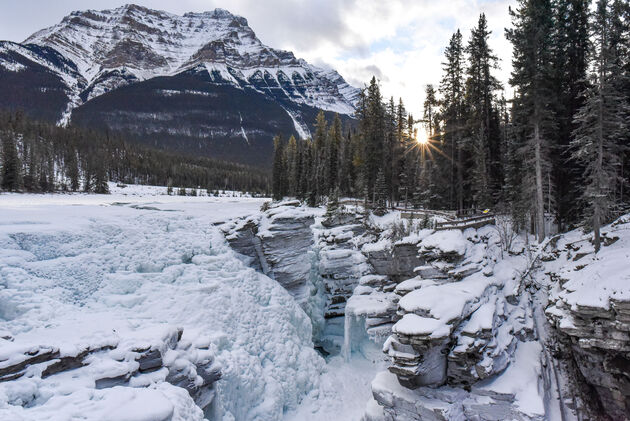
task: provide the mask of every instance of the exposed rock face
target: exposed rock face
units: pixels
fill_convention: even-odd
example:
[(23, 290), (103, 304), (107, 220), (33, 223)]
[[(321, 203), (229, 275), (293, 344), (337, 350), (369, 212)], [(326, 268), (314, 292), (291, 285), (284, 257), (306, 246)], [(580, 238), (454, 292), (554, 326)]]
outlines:
[(624, 232), (630, 225), (630, 218), (625, 217), (604, 230), (604, 246), (595, 258), (591, 244), (579, 233), (569, 234), (558, 242), (547, 260), (546, 269), (555, 287), (550, 295), (550, 304), (546, 310), (546, 315), (560, 336), (561, 341), (566, 344), (564, 351), (570, 353), (583, 378), (595, 391), (601, 406), (612, 420), (630, 419), (630, 289), (627, 285), (630, 269), (627, 264), (629, 240)]
[(397, 242), (391, 248), (385, 248), (381, 249), (375, 248), (367, 248), (364, 252), (367, 256), (369, 263), (374, 267), (374, 271), (378, 274), (387, 276), (396, 282), (411, 278), (415, 275), (414, 270), (418, 267), (424, 265), (426, 262), (422, 256), (419, 256), (417, 244), (413, 242)]
[[(382, 347), (391, 359), (389, 373), (380, 373), (373, 383), (374, 398), (380, 409), (366, 412), (365, 420), (543, 420), (545, 411), (542, 398), (537, 391), (541, 370), (540, 355), (541, 348), (535, 338), (531, 296), (526, 292), (515, 295), (514, 290), (518, 290), (518, 278), (514, 269), (506, 271), (507, 265), (498, 265), (491, 257), (497, 252), (497, 244), (490, 227), (478, 230), (425, 232), (415, 237), (416, 259), (402, 257), (403, 267), (416, 264), (409, 279), (394, 285), (393, 291), (396, 314), (393, 318), (392, 333)], [(526, 381), (528, 390), (536, 396), (535, 406), (523, 407), (523, 392), (510, 383), (510, 379), (525, 367), (535, 373)], [(510, 263), (518, 268), (519, 260)]]
[[(214, 397), (214, 383), (221, 378), (221, 368), (214, 360), (212, 352), (207, 349), (200, 349), (190, 352), (191, 343), (181, 344), (182, 330), (171, 330), (161, 341), (151, 344), (135, 345), (129, 341), (121, 344), (112, 341), (101, 346), (75, 349), (70, 353), (65, 353), (54, 347), (43, 346), (31, 349), (6, 349), (0, 356), (0, 382), (15, 380), (23, 376), (44, 379), (72, 370), (85, 368), (84, 374), (91, 376), (97, 390), (121, 385), (137, 387), (147, 386), (159, 378), (187, 390), (198, 406), (202, 409), (210, 405)], [(23, 406), (30, 402), (22, 402)], [(155, 378), (152, 373), (158, 373)]]
[(329, 318), (341, 316), (345, 314), (346, 303), (352, 294), (360, 279), (363, 275), (372, 271), (371, 267), (367, 264), (365, 256), (357, 250), (356, 243), (357, 239), (365, 233), (365, 228), (362, 224), (359, 216), (353, 213), (338, 213), (323, 220), (321, 224), (323, 229), (316, 229), (316, 235), (318, 239), (317, 246), (319, 258), (318, 272), (322, 279), (324, 286), (326, 298), (325, 317)]
[(273, 278), (292, 294), (296, 301), (302, 304), (310, 297), (312, 284), (310, 275), (312, 263), (311, 255), (314, 239), (311, 227), (315, 221), (315, 216), (320, 211), (301, 207), (298, 202), (284, 202), (264, 212), (260, 218), (252, 217), (226, 224), (223, 228), (226, 238), (234, 250), (247, 257), (249, 265)]

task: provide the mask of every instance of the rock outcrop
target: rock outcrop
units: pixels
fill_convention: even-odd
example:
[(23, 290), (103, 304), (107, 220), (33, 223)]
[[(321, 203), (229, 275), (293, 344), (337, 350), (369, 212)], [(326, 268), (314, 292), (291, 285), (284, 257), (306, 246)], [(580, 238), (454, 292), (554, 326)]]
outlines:
[(604, 230), (604, 246), (596, 256), (590, 243), (581, 232), (570, 233), (555, 244), (545, 268), (555, 287), (550, 295), (550, 303), (545, 312), (560, 338), (560, 342), (566, 344), (564, 351), (569, 353), (582, 375), (582, 380), (592, 387), (604, 412), (613, 420), (630, 420), (630, 289), (628, 285), (630, 278), (630, 268), (628, 264), (630, 240), (625, 232), (630, 226), (630, 218), (625, 217)]
[[(86, 348), (72, 347), (70, 351), (48, 346), (34, 346), (20, 350), (18, 345), (6, 344), (0, 354), (0, 383), (23, 378), (40, 379), (55, 382), (55, 376), (64, 374), (71, 370), (82, 370), (81, 374), (91, 379), (96, 389), (105, 389), (117, 386), (146, 387), (160, 380), (185, 389), (202, 410), (212, 403), (215, 393), (214, 385), (221, 377), (221, 367), (215, 362), (213, 353), (207, 348), (194, 348), (192, 344), (181, 341), (183, 331), (179, 329), (166, 332), (162, 339), (153, 343), (134, 343), (132, 339), (120, 342), (111, 339), (105, 340), (103, 344)], [(21, 401), (22, 406), (30, 405), (28, 401)], [(39, 395), (33, 395), (32, 400), (38, 399)]]
[(312, 249), (315, 242), (311, 227), (320, 211), (299, 206), (299, 201), (281, 203), (264, 212), (260, 217), (251, 217), (230, 222), (222, 227), (230, 246), (237, 252), (246, 257), (247, 262), (250, 266), (274, 279), (286, 289), (295, 298), (298, 303), (303, 304), (308, 300), (312, 292), (311, 270), (312, 262)]

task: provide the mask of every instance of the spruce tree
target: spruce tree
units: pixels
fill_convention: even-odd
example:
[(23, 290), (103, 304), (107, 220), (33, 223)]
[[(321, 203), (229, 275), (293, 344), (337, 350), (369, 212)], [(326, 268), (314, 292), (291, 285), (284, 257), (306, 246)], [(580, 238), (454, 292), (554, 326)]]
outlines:
[(286, 169), (284, 153), (284, 147), (280, 137), (276, 136), (273, 141), (274, 145), (274, 155), (272, 173), (272, 192), (274, 200), (281, 200), (285, 196), (286, 174)]
[[(385, 108), (383, 104), (379, 86), (374, 76), (367, 87), (365, 113), (359, 123), (360, 129), (363, 137), (364, 149), (363, 175), (367, 188), (368, 195), (374, 198), (376, 175), (383, 169), (384, 165), (383, 155), (385, 134)], [(384, 188), (388, 189), (386, 183)]]
[(375, 182), (375, 206), (374, 213), (380, 216), (384, 215), (387, 211), (387, 185), (383, 169), (380, 169), (377, 175)]
[(331, 194), (339, 185), (339, 156), (340, 146), (342, 142), (342, 130), (341, 121), (338, 114), (335, 114), (335, 116), (329, 130), (328, 136), (326, 160), (326, 179), (327, 183), (326, 190), (326, 194)]
[(292, 134), (285, 149), (286, 172), (287, 190), (287, 194), (292, 197), (297, 197), (298, 167), (297, 142), (294, 136)]
[(601, 245), (600, 228), (614, 212), (617, 204), (614, 196), (616, 186), (622, 181), (619, 175), (622, 151), (628, 147), (621, 142), (628, 127), (629, 119), (627, 99), (616, 87), (617, 78), (624, 73), (616, 59), (611, 37), (613, 19), (609, 0), (598, 0), (592, 22), (592, 32), (593, 46), (592, 51), (593, 73), (588, 77), (592, 85), (585, 92), (585, 102), (576, 115), (575, 122), (577, 126), (574, 139), (571, 145), (573, 149), (573, 158), (579, 161), (585, 166), (586, 186), (582, 196), (587, 205), (585, 212), (588, 225), (593, 228), (595, 250), (599, 251)]
[(313, 141), (314, 155), (314, 174), (313, 174), (315, 181), (314, 189), (317, 200), (328, 193), (327, 166), (328, 162), (327, 157), (328, 129), (328, 124), (326, 120), (324, 112), (320, 111), (316, 117), (315, 134)]
[(513, 46), (513, 69), (510, 81), (516, 92), (514, 100), (514, 122), (517, 127), (519, 139), (519, 154), (523, 162), (523, 172), (521, 176), (521, 201), (533, 218), (534, 227), (539, 243), (546, 237), (545, 220), (545, 207), (551, 200), (550, 193), (552, 182), (550, 175), (551, 167), (550, 154), (552, 146), (553, 110), (551, 104), (553, 79), (551, 50), (552, 20), (552, 9), (550, 0), (519, 0), (518, 9), (510, 11), (514, 27), (506, 31), (506, 36)]
[(491, 190), (493, 183), (491, 179), (491, 150), (498, 147), (498, 139), (493, 139), (492, 124), (495, 117), (493, 108), (495, 98), (493, 93), (501, 87), (498, 81), (491, 72), (497, 68), (497, 58), (493, 53), (488, 44), (488, 40), (491, 33), (488, 29), (485, 16), (482, 12), (479, 18), (477, 26), (471, 30), (471, 37), (465, 51), (468, 57), (466, 88), (467, 124), (471, 133), (472, 141), (472, 180), (473, 202), (480, 208), (485, 208), (491, 205), (494, 194)]
[(557, 208), (557, 220), (560, 230), (576, 221), (579, 210), (578, 203), (580, 180), (584, 170), (580, 163), (570, 159), (571, 152), (569, 146), (572, 140), (575, 127), (573, 120), (577, 111), (583, 104), (582, 93), (586, 87), (587, 54), (588, 46), (588, 13), (590, 0), (553, 0), (552, 58), (553, 96), (551, 105), (554, 111), (555, 129), (551, 134), (554, 143), (551, 156), (552, 166), (552, 176), (555, 182), (555, 201)]
[(17, 149), (16, 140), (13, 133), (0, 133), (2, 136), (2, 173), (1, 186), (3, 190), (10, 191), (19, 191), (20, 187), (21, 179), (20, 175), (21, 165)]
[(442, 96), (442, 108), (441, 112), (444, 121), (445, 141), (444, 147), (449, 157), (449, 208), (463, 210), (464, 202), (464, 177), (463, 172), (464, 150), (464, 124), (463, 120), (464, 100), (464, 58), (461, 32), (458, 30), (451, 38), (448, 46), (445, 50), (445, 61), (443, 67), (444, 75), (440, 84), (440, 92)]

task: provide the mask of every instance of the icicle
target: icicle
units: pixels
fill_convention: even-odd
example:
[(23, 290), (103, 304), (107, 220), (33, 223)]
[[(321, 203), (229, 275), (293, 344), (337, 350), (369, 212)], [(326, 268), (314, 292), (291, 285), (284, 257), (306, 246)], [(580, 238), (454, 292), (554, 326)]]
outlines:
[(352, 326), (351, 328), (352, 320), (352, 316), (346, 307), (346, 311), (344, 317), (344, 340), (342, 352), (345, 361), (348, 362), (350, 361), (352, 349), (351, 348), (351, 340)]

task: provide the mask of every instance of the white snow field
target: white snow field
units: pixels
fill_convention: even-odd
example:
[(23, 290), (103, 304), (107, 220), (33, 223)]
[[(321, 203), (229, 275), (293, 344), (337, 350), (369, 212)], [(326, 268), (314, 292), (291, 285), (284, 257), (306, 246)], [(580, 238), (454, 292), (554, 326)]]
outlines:
[[(309, 419), (304, 410), (316, 419), (342, 419), (329, 411), (318, 418), (321, 402), (314, 404), (318, 397), (339, 402), (331, 410), (343, 411), (342, 398), (332, 392), (356, 382), (362, 382), (353, 410), (359, 417), (369, 396), (370, 373), (351, 375), (346, 371), (334, 374), (312, 347), (310, 319), (278, 283), (244, 265), (225, 241), (216, 223), (257, 212), (264, 199), (166, 196), (161, 188), (114, 188), (111, 195), (38, 195), (0, 194), (0, 370), (37, 355), (55, 351), (58, 358), (39, 364), (30, 364), (16, 380), (0, 382), (0, 420), (116, 420), (120, 421), (195, 420), (278, 420), (289, 414), (291, 419)], [(186, 374), (193, 386), (203, 384), (201, 367), (221, 368), (222, 377), (201, 401), (210, 402), (204, 414), (185, 389), (167, 382), (168, 366)], [(164, 357), (162, 368), (144, 373), (138, 370), (138, 354), (148, 349), (159, 349)], [(83, 352), (90, 352), (81, 366), (52, 375), (43, 375), (48, 366)], [(133, 372), (127, 382), (116, 385), (116, 379)]]

